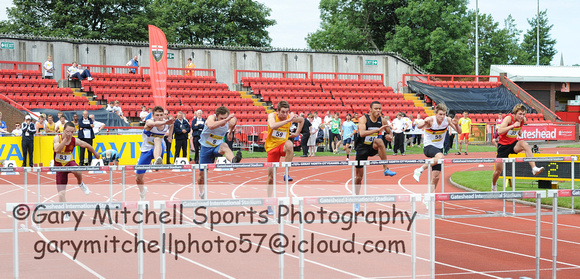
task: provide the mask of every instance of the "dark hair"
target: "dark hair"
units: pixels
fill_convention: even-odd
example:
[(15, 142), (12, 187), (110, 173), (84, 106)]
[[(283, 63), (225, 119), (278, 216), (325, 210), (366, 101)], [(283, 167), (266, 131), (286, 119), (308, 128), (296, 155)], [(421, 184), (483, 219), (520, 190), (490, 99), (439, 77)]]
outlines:
[(288, 108), (289, 110), (289, 106), (290, 107), (288, 102), (283, 100), (279, 102), (278, 101), (277, 108), (276, 110), (278, 111), (282, 108)]
[(64, 125), (64, 126), (63, 130), (67, 128), (68, 127), (70, 127), (75, 128), (76, 131), (76, 127), (75, 127), (74, 123), (70, 122), (66, 122)]
[(229, 109), (224, 106), (221, 106), (217, 108), (215, 112), (216, 114), (216, 116), (221, 115), (228, 115), (230, 113)]
[(380, 105), (382, 104), (378, 101), (373, 101), (372, 103), (371, 101), (370, 108), (374, 107), (372, 106), (376, 104)]
[(153, 108), (153, 112), (163, 112), (164, 114), (164, 109), (160, 106), (156, 106)]

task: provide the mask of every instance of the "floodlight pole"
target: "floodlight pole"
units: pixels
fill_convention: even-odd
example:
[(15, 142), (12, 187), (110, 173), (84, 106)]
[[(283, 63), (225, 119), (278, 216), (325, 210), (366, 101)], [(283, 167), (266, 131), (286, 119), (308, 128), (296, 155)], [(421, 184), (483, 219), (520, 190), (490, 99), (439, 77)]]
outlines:
[[(479, 74), (479, 65), (478, 46), (478, 0), (476, 0), (476, 4), (475, 25), (475, 75), (478, 76)], [(478, 81), (478, 77), (477, 80), (475, 81)]]

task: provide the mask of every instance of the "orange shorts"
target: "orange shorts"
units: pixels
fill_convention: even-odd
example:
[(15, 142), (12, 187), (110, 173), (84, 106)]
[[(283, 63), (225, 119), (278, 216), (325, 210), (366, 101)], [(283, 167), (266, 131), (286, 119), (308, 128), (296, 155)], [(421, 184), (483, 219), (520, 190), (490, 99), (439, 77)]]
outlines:
[(469, 133), (461, 133), (459, 139), (460, 140), (469, 140)]
[(280, 161), (280, 157), (287, 155), (286, 154), (284, 151), (285, 142), (284, 144), (281, 144), (277, 147), (267, 152), (267, 162), (278, 162)]

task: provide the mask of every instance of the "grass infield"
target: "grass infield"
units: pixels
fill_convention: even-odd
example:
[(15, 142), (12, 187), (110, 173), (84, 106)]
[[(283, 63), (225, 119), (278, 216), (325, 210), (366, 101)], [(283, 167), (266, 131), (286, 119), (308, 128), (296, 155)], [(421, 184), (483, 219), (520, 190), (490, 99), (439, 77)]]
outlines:
[[(479, 192), (487, 192), (491, 190), (492, 176), (493, 171), (488, 170), (486, 171), (472, 171), (456, 172), (451, 175), (451, 180), (456, 183)], [(521, 191), (532, 190), (530, 191), (546, 190), (538, 188), (537, 181), (529, 180), (516, 180), (516, 190)], [(558, 207), (571, 208), (571, 197), (558, 197)], [(559, 189), (571, 189), (571, 181), (561, 181), (559, 184)], [(544, 198), (541, 202), (543, 204), (552, 205), (553, 198)], [(576, 197), (574, 200), (575, 205), (573, 206), (577, 209), (580, 209), (580, 197)], [(503, 189), (503, 180), (499, 178), (497, 185), (498, 190)], [(575, 181), (575, 189), (579, 189), (579, 182)], [(513, 189), (508, 185), (505, 191), (510, 191)], [(535, 199), (523, 199), (527, 201), (535, 202)]]

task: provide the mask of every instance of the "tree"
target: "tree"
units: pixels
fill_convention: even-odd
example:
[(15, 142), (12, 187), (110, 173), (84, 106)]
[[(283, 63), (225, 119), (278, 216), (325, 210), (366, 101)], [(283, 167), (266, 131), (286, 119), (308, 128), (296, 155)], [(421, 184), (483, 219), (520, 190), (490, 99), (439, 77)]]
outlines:
[[(521, 56), (520, 49), (518, 42), (519, 34), (522, 32), (516, 28), (514, 21), (511, 15), (504, 21), (505, 25), (503, 29), (499, 29), (499, 23), (495, 22), (492, 16), (487, 14), (479, 14), (478, 27), (479, 47), (478, 51), (479, 57), (479, 75), (488, 75), (490, 70), (490, 66), (494, 64), (511, 64)], [(475, 28), (468, 39), (469, 52), (475, 56)], [(475, 27), (475, 15), (475, 11), (470, 11), (468, 16), (472, 26)], [(475, 74), (475, 67), (472, 73), (470, 74)], [(472, 61), (475, 63), (475, 59)]]
[(467, 40), (471, 27), (467, 16), (467, 0), (446, 0), (442, 1), (430, 0), (409, 0), (407, 6), (398, 8), (396, 12), (399, 21), (394, 34), (387, 33), (385, 51), (392, 51), (400, 53), (405, 57), (432, 73), (441, 74), (469, 74), (472, 70), (473, 62), (473, 54), (468, 51)]
[(270, 47), (271, 39), (266, 29), (275, 24), (276, 20), (266, 19), (270, 15), (271, 9), (255, 1), (241, 0), (154, 0), (152, 7), (157, 16), (157, 26), (163, 29), (169, 42), (206, 45), (228, 45), (262, 47)]
[(78, 0), (56, 1), (32, 0), (13, 0), (14, 7), (7, 9), (8, 21), (3, 21), (0, 25), (0, 32), (18, 34), (28, 34), (32, 35), (66, 37), (93, 39), (107, 39), (140, 41), (147, 40), (147, 23), (148, 13), (145, 7), (149, 5), (149, 0), (102, 0), (94, 1)]
[(309, 47), (315, 49), (356, 50), (370, 50), (379, 51), (383, 49), (385, 45), (385, 34), (393, 32), (398, 20), (394, 10), (404, 5), (406, 1), (402, 0), (321, 0), (319, 7), (321, 12), (321, 29), (309, 34), (306, 39)]
[(537, 60), (537, 27), (539, 24), (539, 35), (540, 39), (539, 42), (540, 58), (539, 65), (550, 65), (551, 62), (556, 53), (554, 46), (556, 44), (556, 40), (551, 38), (550, 33), (553, 25), (549, 25), (546, 10), (540, 12), (538, 21), (538, 15), (532, 19), (528, 19), (531, 29), (527, 30), (525, 34), (521, 46), (524, 52), (529, 56), (526, 62), (521, 60), (522, 64), (535, 65)]

